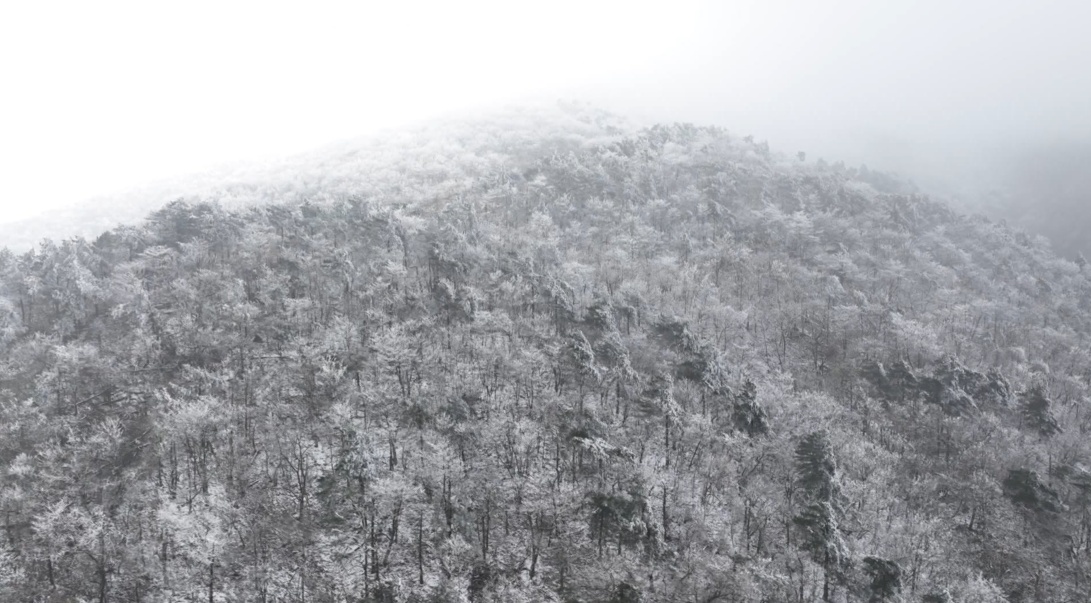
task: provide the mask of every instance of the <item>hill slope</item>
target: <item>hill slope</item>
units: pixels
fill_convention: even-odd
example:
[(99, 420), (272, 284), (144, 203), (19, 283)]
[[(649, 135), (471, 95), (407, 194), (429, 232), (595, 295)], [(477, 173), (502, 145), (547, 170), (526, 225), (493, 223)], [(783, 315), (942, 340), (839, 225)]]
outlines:
[(1079, 266), (1053, 256), (1040, 241), (919, 196), (879, 192), (897, 187), (870, 174), (779, 158), (762, 145), (713, 129), (674, 124), (634, 132), (604, 113), (572, 108), (451, 126), (336, 155), (324, 164), (215, 194), (278, 201), (238, 210), (207, 202), (170, 204), (138, 226), (0, 256), (0, 504), (4, 519), (0, 589), (5, 600), (410, 601), (1067, 601), (1088, 599), (1091, 483), (1087, 412), (1091, 287)]

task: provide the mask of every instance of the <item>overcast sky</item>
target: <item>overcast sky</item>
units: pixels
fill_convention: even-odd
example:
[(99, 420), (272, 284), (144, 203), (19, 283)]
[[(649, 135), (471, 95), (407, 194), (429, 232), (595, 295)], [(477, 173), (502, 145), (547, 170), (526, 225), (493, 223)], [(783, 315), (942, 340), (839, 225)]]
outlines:
[(712, 123), (769, 140), (776, 150), (899, 170), (924, 178), (970, 169), (977, 158), (997, 148), (1031, 140), (1091, 138), (1091, 2), (1038, 0), (730, 1), (675, 0), (668, 2), (562, 0), (540, 3), (498, 1), (298, 2), (217, 2), (7, 2), (0, 5), (0, 221), (8, 221), (161, 178), (202, 170), (220, 163), (301, 152), (332, 141), (479, 105), (536, 96), (589, 100), (636, 117)]

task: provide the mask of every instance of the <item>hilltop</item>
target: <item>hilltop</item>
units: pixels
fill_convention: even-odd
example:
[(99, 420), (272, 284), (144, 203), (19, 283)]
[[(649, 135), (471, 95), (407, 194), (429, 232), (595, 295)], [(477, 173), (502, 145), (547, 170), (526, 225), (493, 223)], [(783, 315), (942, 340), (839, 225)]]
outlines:
[(0, 501), (5, 537), (0, 546), (0, 599), (55, 601), (699, 601), (1074, 601), (1091, 596), (1091, 450), (1087, 434), (1091, 289), (1085, 267), (1056, 256), (1042, 240), (979, 216), (965, 216), (891, 176), (775, 154), (765, 144), (715, 128), (677, 124), (638, 129), (594, 108), (564, 106), (418, 129), (360, 146), (350, 145), (158, 208), (143, 223), (0, 255)]

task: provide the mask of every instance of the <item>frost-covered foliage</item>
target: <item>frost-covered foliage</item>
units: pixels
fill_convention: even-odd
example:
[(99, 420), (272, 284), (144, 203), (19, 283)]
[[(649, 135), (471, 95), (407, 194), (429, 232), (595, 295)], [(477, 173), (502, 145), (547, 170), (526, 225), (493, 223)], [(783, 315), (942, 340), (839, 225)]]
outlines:
[(763, 146), (715, 129), (676, 124), (635, 131), (599, 111), (572, 107), (436, 128), (353, 148), (155, 211), (143, 224), (0, 256), (0, 509), (6, 531), (0, 554), (0, 599), (47, 601), (786, 601), (841, 600), (1086, 601), (1091, 583), (1091, 446), (1086, 439), (1091, 287), (1081, 270), (1019, 233), (913, 194), (874, 174), (780, 159)]

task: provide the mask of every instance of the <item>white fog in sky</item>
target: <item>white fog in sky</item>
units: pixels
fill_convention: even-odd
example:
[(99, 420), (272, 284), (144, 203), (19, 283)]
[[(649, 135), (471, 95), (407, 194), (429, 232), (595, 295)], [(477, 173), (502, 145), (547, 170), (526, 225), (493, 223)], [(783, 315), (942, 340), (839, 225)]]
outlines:
[(0, 5), (0, 223), (157, 180), (204, 170), (219, 164), (303, 152), (333, 141), (473, 107), (536, 97), (586, 100), (635, 118), (714, 124), (770, 141), (775, 150), (898, 170), (922, 179), (959, 178), (995, 148), (1040, 140), (1091, 138), (1090, 2), (1037, 0), (733, 1), (676, 0), (669, 2), (558, 0), (542, 2), (478, 1), (322, 2), (7, 2)]

